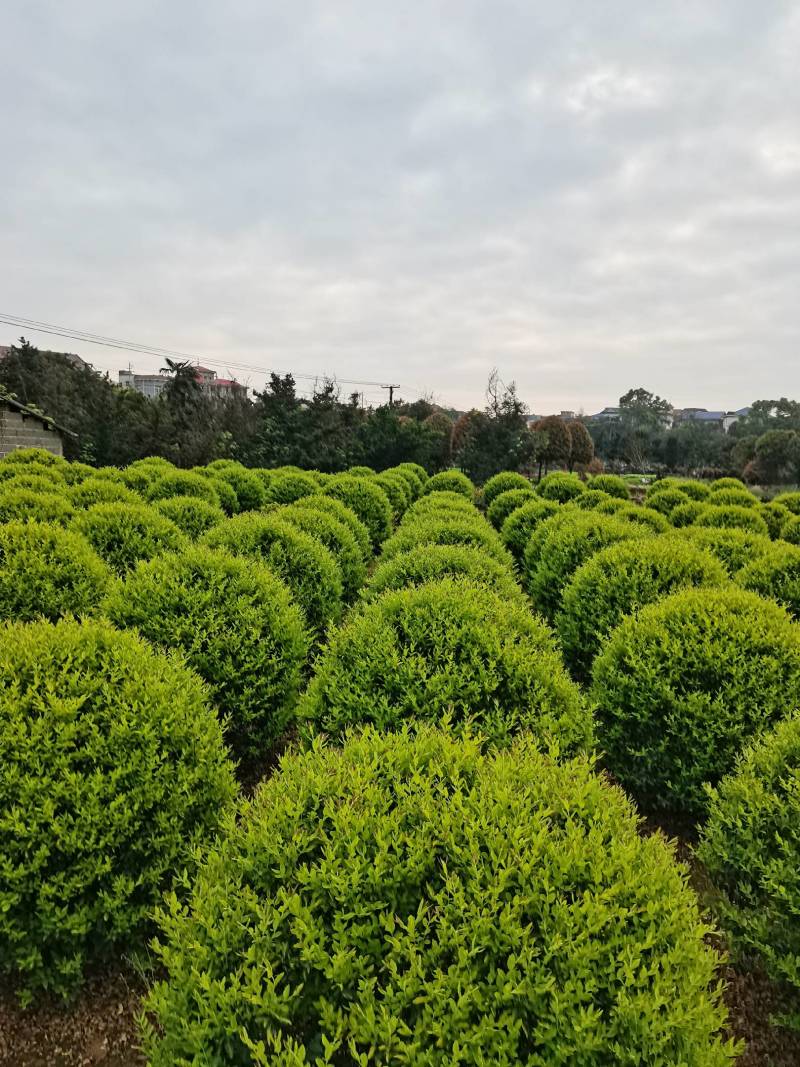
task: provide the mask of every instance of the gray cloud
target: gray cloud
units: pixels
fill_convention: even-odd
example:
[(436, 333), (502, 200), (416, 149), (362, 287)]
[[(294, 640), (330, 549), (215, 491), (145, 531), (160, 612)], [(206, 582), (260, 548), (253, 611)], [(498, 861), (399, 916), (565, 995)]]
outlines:
[[(600, 406), (640, 383), (682, 404), (734, 407), (764, 395), (799, 394), (800, 186), (800, 13), (793, 3), (758, 4), (753, 0), (681, 0), (669, 5), (569, 0), (556, 5), (468, 0), (397, 4), (383, 2), (185, 3), (14, 0), (4, 8), (0, 38), (0, 127), (6, 152), (0, 175), (0, 308), (18, 314), (195, 353), (222, 368), (235, 363), (396, 382), (466, 407), (480, 402), (487, 373), (495, 364), (537, 411)], [(103, 370), (128, 362), (113, 352), (71, 344)], [(131, 355), (134, 365), (151, 370), (159, 360)]]

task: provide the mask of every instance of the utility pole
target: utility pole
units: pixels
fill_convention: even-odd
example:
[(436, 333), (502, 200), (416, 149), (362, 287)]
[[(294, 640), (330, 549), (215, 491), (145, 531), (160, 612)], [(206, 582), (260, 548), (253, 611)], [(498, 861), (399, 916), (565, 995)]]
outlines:
[(400, 388), (400, 384), (387, 384), (385, 385), (381, 385), (381, 388), (389, 391), (389, 407), (391, 408), (393, 405), (393, 399), (394, 391)]

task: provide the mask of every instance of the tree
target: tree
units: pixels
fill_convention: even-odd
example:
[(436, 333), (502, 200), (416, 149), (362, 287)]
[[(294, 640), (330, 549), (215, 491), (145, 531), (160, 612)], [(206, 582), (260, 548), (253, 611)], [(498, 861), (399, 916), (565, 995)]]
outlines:
[(755, 445), (755, 456), (753, 472), (760, 482), (779, 483), (785, 481), (797, 481), (800, 467), (800, 437), (795, 431), (774, 429), (766, 432), (757, 439)]
[(500, 381), (495, 369), (489, 377), (486, 392), (487, 403), (484, 412), (472, 411), (463, 424), (457, 440), (454, 432), (454, 457), (460, 466), (474, 481), (482, 482), (502, 470), (522, 470), (528, 467), (532, 459), (534, 443), (527, 426), (527, 407), (519, 397), (514, 382), (507, 386)]
[(532, 428), (535, 433), (543, 435), (543, 445), (537, 454), (538, 466), (538, 477), (541, 478), (543, 466), (546, 474), (549, 464), (568, 464), (572, 443), (570, 432), (566, 422), (559, 416), (544, 416), (536, 422)]
[(570, 437), (569, 470), (573, 471), (576, 466), (587, 467), (594, 457), (594, 443), (591, 436), (584, 423), (579, 420), (571, 420), (567, 425)]
[(619, 399), (620, 419), (622, 434), (621, 447), (624, 459), (633, 466), (643, 468), (656, 457), (663, 446), (665, 433), (672, 409), (670, 403), (662, 398), (640, 387), (630, 390)]

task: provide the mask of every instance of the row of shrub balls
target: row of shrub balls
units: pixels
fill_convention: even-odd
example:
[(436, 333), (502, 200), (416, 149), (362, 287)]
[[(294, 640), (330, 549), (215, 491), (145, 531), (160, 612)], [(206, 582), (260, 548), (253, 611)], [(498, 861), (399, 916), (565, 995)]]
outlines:
[[(757, 954), (774, 976), (797, 987), (798, 811), (800, 631), (793, 619), (800, 576), (790, 529), (800, 495), (765, 505), (735, 480), (654, 483), (640, 507), (621, 478), (553, 473), (537, 484), (505, 471), (478, 489), (458, 470), (432, 476), (413, 464), (327, 476), (293, 469), (251, 470), (229, 460), (184, 472), (157, 458), (103, 471), (22, 451), (0, 461), (0, 653), (0, 961), (26, 1000), (42, 989), (70, 995), (97, 961), (142, 947), (157, 921), (153, 952), (164, 975), (148, 995), (142, 1033), (150, 1063), (680, 1063), (717, 1065), (735, 1058), (716, 977), (720, 959), (685, 873), (660, 835), (641, 837), (633, 801), (598, 770), (608, 769), (636, 802), (693, 818), (701, 827), (699, 853), (719, 892), (717, 912), (738, 954)], [(278, 769), (248, 801), (241, 798), (235, 764), (268, 759), (288, 731), (292, 739)]]

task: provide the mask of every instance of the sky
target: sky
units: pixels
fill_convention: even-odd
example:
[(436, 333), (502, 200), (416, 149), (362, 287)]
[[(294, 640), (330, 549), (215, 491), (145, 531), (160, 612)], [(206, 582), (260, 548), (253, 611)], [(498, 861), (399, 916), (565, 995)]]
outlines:
[[(4, 0), (0, 19), (0, 312), (183, 352), (260, 389), (267, 369), (297, 372), (305, 390), (322, 374), (377, 383), (362, 387), (367, 403), (386, 400), (379, 383), (399, 383), (405, 400), (427, 395), (461, 409), (483, 405), (487, 376), (495, 367), (536, 413), (596, 410), (642, 385), (678, 405), (735, 409), (757, 398), (800, 395), (800, 4), (751, 0), (604, 1), (554, 0), (292, 0), (169, 0)], [(102, 370), (158, 370), (161, 359), (25, 332), (35, 344), (78, 352)], [(9, 343), (22, 331), (0, 325), (0, 343)]]

